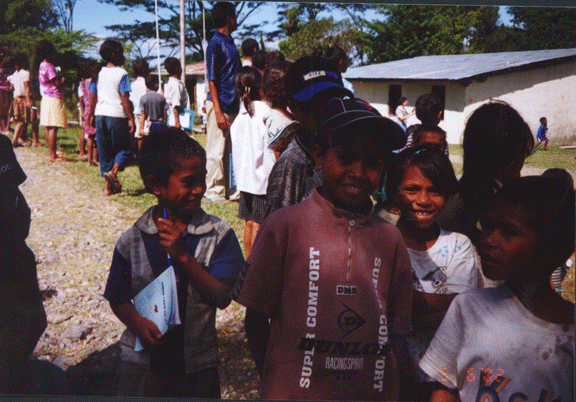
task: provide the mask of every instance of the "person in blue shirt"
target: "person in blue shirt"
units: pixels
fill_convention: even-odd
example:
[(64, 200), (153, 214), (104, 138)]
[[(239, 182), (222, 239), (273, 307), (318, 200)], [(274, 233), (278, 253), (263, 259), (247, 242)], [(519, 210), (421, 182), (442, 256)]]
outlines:
[(227, 199), (236, 201), (239, 197), (238, 191), (230, 189), (230, 154), (231, 150), (230, 127), (239, 110), (239, 102), (234, 81), (235, 77), (241, 66), (241, 59), (233, 39), (230, 35), (237, 27), (237, 18), (234, 5), (228, 2), (217, 2), (212, 9), (212, 17), (216, 30), (208, 45), (206, 52), (206, 59), (208, 86), (209, 90), (206, 103), (207, 115), (207, 185), (205, 197), (211, 201), (220, 202), (227, 202)]
[(548, 143), (549, 141), (547, 137), (547, 130), (548, 132), (547, 123), (547, 118), (543, 116), (540, 120), (541, 125), (538, 129), (537, 134), (537, 141), (536, 148), (542, 143), (544, 143), (543, 150), (548, 150)]

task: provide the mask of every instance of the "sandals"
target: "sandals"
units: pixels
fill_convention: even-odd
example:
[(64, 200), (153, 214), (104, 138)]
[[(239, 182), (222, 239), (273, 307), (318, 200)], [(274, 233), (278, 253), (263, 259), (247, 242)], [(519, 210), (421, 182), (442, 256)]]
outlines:
[(116, 177), (111, 174), (111, 172), (104, 173), (104, 178), (111, 187), (112, 192), (120, 192), (122, 188), (122, 185)]

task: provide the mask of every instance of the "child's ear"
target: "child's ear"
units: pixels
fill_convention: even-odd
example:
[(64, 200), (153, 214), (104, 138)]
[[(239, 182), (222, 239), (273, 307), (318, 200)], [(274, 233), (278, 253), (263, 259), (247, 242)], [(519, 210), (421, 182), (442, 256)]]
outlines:
[(315, 163), (317, 169), (320, 170), (322, 169), (323, 159), (324, 153), (318, 144), (314, 144), (312, 150), (312, 155), (314, 159)]
[(154, 175), (147, 175), (143, 180), (146, 188), (150, 189), (154, 195), (158, 196), (161, 195), (161, 191), (162, 187)]

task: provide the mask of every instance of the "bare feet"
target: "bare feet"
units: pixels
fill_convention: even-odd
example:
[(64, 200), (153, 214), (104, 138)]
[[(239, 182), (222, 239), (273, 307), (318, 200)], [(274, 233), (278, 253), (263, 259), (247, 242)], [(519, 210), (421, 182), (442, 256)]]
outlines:
[(88, 159), (88, 155), (85, 153), (81, 153), (78, 155), (78, 159), (81, 161), (87, 161)]
[(67, 161), (67, 158), (63, 156), (58, 156), (55, 158), (49, 158), (49, 162), (62, 162)]
[(44, 144), (40, 142), (33, 142), (32, 145), (33, 146), (37, 147), (44, 146)]
[(122, 185), (117, 178), (115, 174), (111, 171), (104, 173), (104, 177), (111, 190), (114, 191), (120, 192), (122, 188)]

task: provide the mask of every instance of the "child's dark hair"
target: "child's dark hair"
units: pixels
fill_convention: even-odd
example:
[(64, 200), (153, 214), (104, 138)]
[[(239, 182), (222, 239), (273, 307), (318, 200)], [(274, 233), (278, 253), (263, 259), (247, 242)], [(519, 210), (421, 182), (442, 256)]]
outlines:
[(46, 59), (49, 59), (51, 55), (58, 53), (53, 43), (47, 40), (41, 40), (36, 47), (36, 54), (34, 60), (34, 71), (38, 73), (40, 64)]
[(141, 178), (146, 186), (147, 190), (151, 191), (150, 184), (148, 180), (149, 175), (154, 178), (154, 183), (164, 187), (168, 186), (170, 176), (179, 168), (181, 160), (196, 156), (206, 163), (206, 154), (204, 149), (192, 138), (182, 130), (174, 127), (166, 127), (156, 130), (152, 130), (149, 135), (143, 138), (141, 151), (139, 157), (139, 167)]
[(159, 85), (159, 79), (157, 75), (153, 74), (154, 75), (148, 75), (145, 80), (145, 82), (147, 89), (153, 90), (153, 91), (157, 89), (157, 85)]
[(544, 124), (547, 119), (545, 118), (547, 117), (541, 117), (539, 120), (541, 124)]
[(94, 78), (98, 69), (98, 64), (95, 60), (87, 58), (83, 58), (78, 60), (77, 64), (78, 72), (78, 78), (83, 79)]
[(11, 60), (14, 66), (18, 65), (19, 70), (20, 69), (28, 70), (30, 66), (29, 60), (27, 55), (23, 53), (18, 53), (11, 58)]
[(235, 7), (233, 3), (227, 2), (217, 1), (211, 11), (211, 15), (213, 23), (216, 28), (221, 28), (225, 26), (227, 22), (227, 17), (236, 15)]
[(283, 63), (286, 61), (283, 53), (279, 51), (275, 50), (267, 53), (265, 58), (266, 66), (269, 66), (276, 63)]
[(164, 66), (166, 69), (169, 75), (176, 75), (178, 72), (178, 67), (180, 67), (180, 61), (177, 59), (173, 57), (167, 57), (164, 62)]
[(288, 95), (285, 88), (285, 77), (289, 67), (288, 62), (278, 62), (272, 64), (267, 67), (264, 73), (262, 86), (263, 88), (263, 94), (266, 100), (271, 103), (272, 108), (284, 109), (286, 107), (288, 99)]
[(266, 60), (267, 52), (263, 50), (259, 50), (255, 51), (252, 57), (252, 65), (259, 70), (264, 70), (266, 67)]
[(110, 39), (106, 39), (101, 45), (99, 51), (100, 56), (107, 62), (115, 62), (117, 58), (123, 54), (123, 48), (121, 43), (117, 41)]
[(521, 206), (532, 215), (531, 226), (537, 234), (538, 242), (538, 247), (542, 252), (553, 257), (553, 263), (548, 267), (543, 267), (547, 275), (567, 260), (575, 249), (575, 190), (563, 180), (557, 177), (535, 176), (527, 176), (511, 180), (495, 194), (494, 199), (500, 199), (512, 205)]
[(241, 47), (243, 53), (245, 57), (252, 57), (255, 51), (259, 49), (259, 45), (257, 41), (255, 39), (251, 38), (247, 38), (242, 42)]
[(422, 173), (446, 199), (458, 192), (459, 186), (456, 176), (449, 158), (440, 150), (427, 144), (423, 144), (419, 146), (407, 148), (403, 150), (397, 155), (396, 162), (395, 174), (388, 177), (386, 184), (386, 193), (390, 200), (395, 200), (398, 194), (398, 189), (407, 171), (412, 167), (417, 167)]
[(417, 118), (424, 124), (431, 124), (436, 125), (439, 121), (439, 114), (443, 109), (443, 105), (441, 100), (438, 95), (432, 93), (428, 93), (419, 96), (415, 103), (415, 113)]
[(252, 116), (254, 112), (251, 105), (251, 101), (260, 100), (260, 89), (262, 77), (260, 73), (255, 67), (245, 66), (240, 69), (235, 78), (235, 82), (238, 95), (250, 116)]
[(571, 187), (574, 188), (574, 180), (572, 176), (567, 170), (559, 168), (549, 168), (544, 171), (541, 175), (541, 176), (546, 177), (555, 177), (562, 180)]
[[(534, 146), (534, 139), (529, 127), (517, 111), (505, 102), (494, 101), (478, 107), (468, 119), (463, 135), (463, 174), (460, 181), (462, 199), (467, 217), (468, 224), (474, 225), (481, 212), (493, 195), (494, 179), (501, 181), (515, 176), (518, 177), (525, 158), (533, 152)], [(471, 240), (475, 241), (474, 236), (470, 234)]]
[(333, 46), (327, 50), (324, 57), (331, 63), (333, 64), (335, 71), (339, 71), (338, 64), (341, 60), (347, 60), (348, 56), (345, 50), (338, 46)]
[(140, 76), (144, 77), (148, 76), (149, 70), (149, 65), (147, 61), (143, 59), (139, 59), (134, 62), (133, 67), (133, 72), (136, 77)]
[(414, 146), (418, 146), (421, 139), (422, 133), (429, 132), (433, 132), (441, 135), (443, 143), (447, 142), (446, 141), (446, 132), (439, 127), (435, 125), (425, 124), (421, 124), (414, 130), (413, 135), (413, 142)]

